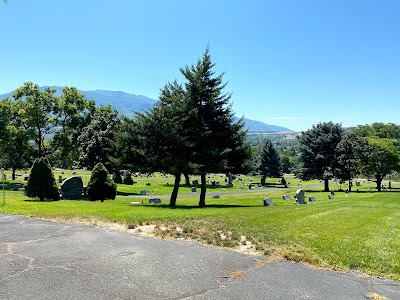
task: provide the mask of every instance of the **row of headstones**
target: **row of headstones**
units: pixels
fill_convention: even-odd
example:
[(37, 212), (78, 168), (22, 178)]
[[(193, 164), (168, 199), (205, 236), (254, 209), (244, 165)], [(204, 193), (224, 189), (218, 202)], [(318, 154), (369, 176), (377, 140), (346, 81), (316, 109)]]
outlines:
[[(294, 197), (296, 201), (295, 200), (294, 204), (307, 204), (306, 199), (305, 201), (304, 191), (300, 189), (301, 190), (297, 190), (295, 195)], [(264, 202), (264, 206), (274, 206), (274, 204), (270, 198), (266, 198), (262, 201)], [(311, 202), (316, 202), (316, 198), (313, 196), (309, 196), (308, 201)], [(328, 198), (332, 200), (334, 199), (334, 192), (330, 192), (332, 193), (328, 194)], [(290, 196), (286, 195), (283, 195), (283, 200), (290, 200)]]

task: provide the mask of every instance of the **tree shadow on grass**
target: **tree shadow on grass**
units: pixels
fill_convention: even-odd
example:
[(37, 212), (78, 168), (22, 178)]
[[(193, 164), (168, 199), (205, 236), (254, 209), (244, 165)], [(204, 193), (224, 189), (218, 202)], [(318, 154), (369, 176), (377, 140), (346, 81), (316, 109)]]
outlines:
[(41, 201), (42, 200), (36, 199), (26, 199), (22, 201), (29, 202), (43, 202), (41, 203), (48, 202), (57, 202), (61, 200), (59, 200), (45, 199)]
[[(142, 194), (131, 192), (121, 192), (117, 191), (117, 196), (134, 196), (132, 195), (138, 196)], [(143, 195), (141, 196), (145, 196), (147, 195)]]
[(197, 209), (216, 208), (238, 208), (253, 207), (257, 207), (257, 205), (242, 205), (228, 204), (222, 205), (224, 204), (211, 204), (207, 205), (204, 207), (200, 207), (197, 205), (181, 205), (171, 206), (167, 204), (162, 204), (164, 205), (154, 205), (154, 207), (162, 208), (167, 209), (187, 209), (185, 210), (193, 209)]

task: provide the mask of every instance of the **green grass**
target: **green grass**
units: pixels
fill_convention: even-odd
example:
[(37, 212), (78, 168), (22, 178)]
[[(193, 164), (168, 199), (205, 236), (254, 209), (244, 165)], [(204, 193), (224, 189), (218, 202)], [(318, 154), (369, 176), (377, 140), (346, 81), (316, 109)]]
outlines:
[[(220, 192), (221, 199), (214, 199), (208, 195), (206, 200), (207, 208), (197, 208), (198, 197), (178, 196), (177, 207), (172, 208), (167, 205), (169, 199), (163, 199), (163, 205), (149, 205), (146, 197), (131, 197), (119, 196), (113, 201), (97, 202), (68, 200), (52, 202), (30, 202), (22, 192), (5, 191), (6, 205), (0, 208), (0, 212), (60, 220), (83, 220), (94, 224), (106, 222), (121, 223), (133, 228), (140, 224), (149, 223), (167, 226), (167, 231), (159, 231), (160, 236), (191, 238), (210, 244), (233, 247), (241, 243), (241, 236), (245, 236), (247, 241), (251, 241), (256, 249), (265, 254), (272, 254), (281, 258), (307, 262), (317, 266), (328, 267), (344, 270), (357, 270), (373, 275), (400, 280), (400, 190), (379, 193), (372, 192), (374, 184), (365, 182), (358, 188), (361, 193), (353, 192), (346, 198), (344, 192), (336, 192), (335, 200), (329, 200), (327, 193), (320, 192), (319, 181), (303, 182), (290, 178), (291, 189), (277, 189), (265, 188), (253, 193), (248, 193), (248, 188), (241, 185), (256, 180), (244, 176), (244, 182), (240, 183), (236, 181), (233, 188), (218, 187), (212, 190)], [(154, 177), (133, 177), (137, 183), (132, 186), (119, 185), (118, 192), (122, 195), (138, 194), (142, 188), (150, 190), (156, 195), (167, 194), (172, 190), (173, 178), (158, 175)], [(306, 196), (316, 196), (317, 202), (304, 205), (294, 205), (293, 195), (298, 187), (306, 190)], [(266, 197), (270, 197), (277, 206), (264, 207), (262, 200)], [(130, 206), (128, 202), (144, 200), (144, 206)], [(181, 187), (181, 194), (191, 193), (190, 187)], [(289, 195), (292, 200), (281, 200), (284, 194)], [(223, 194), (230, 191), (244, 192), (240, 194)], [(340, 186), (332, 182), (331, 187), (337, 190)], [(269, 184), (274, 185), (279, 180), (271, 180)], [(220, 177), (223, 184), (225, 179)]]

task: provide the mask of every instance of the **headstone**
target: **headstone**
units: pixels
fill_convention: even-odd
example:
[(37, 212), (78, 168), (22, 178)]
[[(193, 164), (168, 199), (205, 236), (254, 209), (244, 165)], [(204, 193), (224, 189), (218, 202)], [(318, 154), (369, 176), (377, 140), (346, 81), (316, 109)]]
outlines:
[(219, 199), (220, 197), (220, 195), (213, 195), (214, 200), (215, 199)]
[(309, 196), (309, 202), (316, 202), (316, 198), (313, 196)]
[(215, 185), (219, 185), (221, 183), (219, 181), (215, 181)]
[(61, 183), (62, 183), (63, 180), (62, 175), (59, 175), (58, 182)]
[(23, 184), (19, 183), (13, 183), (13, 191), (18, 191), (19, 189), (24, 187)]
[(252, 188), (252, 184), (249, 184), (248, 187), (250, 190)]
[(283, 200), (290, 200), (290, 196), (286, 195), (283, 195)]
[(141, 195), (148, 195), (150, 192), (147, 190), (141, 190)]
[(28, 176), (24, 176), (24, 181), (28, 181), (29, 177)]
[(307, 204), (306, 200), (305, 202), (304, 190), (302, 189), (298, 189), (296, 192), (295, 197), (296, 201), (295, 204)]
[(334, 198), (334, 195), (332, 194), (328, 194), (328, 198), (331, 200), (335, 199)]
[(192, 185), (198, 185), (198, 180), (193, 180), (192, 183)]
[(194, 192), (198, 191), (197, 190), (197, 188), (196, 187), (192, 187), (191, 191)]
[(263, 200), (264, 206), (274, 206), (274, 204), (270, 198), (266, 198)]
[(161, 204), (161, 199), (159, 198), (150, 198), (149, 201), (150, 204)]
[(215, 186), (216, 184), (216, 182), (214, 181), (212, 181), (212, 186)]
[(233, 186), (233, 177), (231, 173), (229, 173), (228, 176), (228, 185)]
[(151, 186), (151, 183), (146, 183), (146, 186)]
[(83, 182), (81, 177), (77, 176), (73, 176), (73, 177), (68, 178), (63, 181), (60, 188), (60, 195), (61, 199), (69, 199), (78, 200), (83, 198)]
[(139, 202), (131, 202), (128, 204), (133, 205), (140, 205), (143, 203)]

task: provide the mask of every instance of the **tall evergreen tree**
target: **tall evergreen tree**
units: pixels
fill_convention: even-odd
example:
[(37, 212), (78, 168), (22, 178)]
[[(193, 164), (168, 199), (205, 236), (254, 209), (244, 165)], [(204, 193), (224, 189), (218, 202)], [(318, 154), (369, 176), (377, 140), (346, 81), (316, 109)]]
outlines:
[(282, 177), (282, 169), (279, 155), (274, 146), (271, 140), (265, 139), (259, 146), (257, 156), (257, 165), (256, 170), (259, 175), (261, 175), (261, 185), (265, 185), (266, 177)]
[(324, 180), (324, 191), (329, 191), (329, 179), (333, 179), (335, 172), (335, 168), (337, 164), (336, 147), (341, 140), (344, 134), (344, 131), (341, 124), (336, 124), (332, 122), (323, 122), (313, 126), (312, 128), (302, 133), (299, 137), (300, 147), (299, 145), (300, 163), (295, 175), (304, 180), (317, 179)]
[[(186, 104), (186, 115), (182, 129), (188, 143), (192, 149), (191, 162), (195, 164), (200, 172), (201, 180), (201, 191), (200, 195), (199, 206), (205, 206), (206, 184), (206, 172), (223, 172), (235, 166), (239, 166), (243, 164), (243, 159), (246, 155), (244, 144), (245, 133), (243, 129), (244, 123), (242, 119), (234, 124), (232, 109), (230, 103), (231, 94), (223, 93), (226, 86), (222, 79), (224, 74), (216, 75), (213, 69), (215, 65), (212, 62), (208, 47), (202, 57), (202, 59), (197, 60), (197, 64), (179, 69), (187, 81), (185, 85), (187, 99)], [(231, 159), (237, 150), (241, 151), (243, 158), (234, 162)]]
[(186, 119), (186, 94), (181, 85), (175, 81), (165, 85), (161, 91), (160, 96), (160, 101), (150, 110), (137, 116), (137, 121), (140, 128), (139, 133), (142, 148), (146, 158), (146, 165), (149, 171), (163, 171), (171, 174), (175, 176), (174, 186), (170, 200), (170, 205), (175, 206), (182, 174), (190, 171), (190, 161), (191, 147), (187, 142), (187, 138), (183, 133), (184, 120)]

